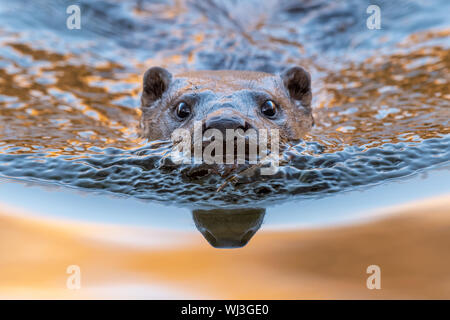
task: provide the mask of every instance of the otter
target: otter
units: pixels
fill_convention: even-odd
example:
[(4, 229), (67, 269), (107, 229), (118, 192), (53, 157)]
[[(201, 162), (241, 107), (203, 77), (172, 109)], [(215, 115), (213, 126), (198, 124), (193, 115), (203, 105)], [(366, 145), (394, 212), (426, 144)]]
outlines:
[(208, 71), (194, 71), (184, 72), (172, 75), (168, 70), (160, 67), (153, 67), (147, 70), (143, 77), (143, 88), (141, 98), (141, 105), (142, 115), (140, 125), (142, 135), (150, 140), (169, 140), (174, 129), (183, 128), (192, 131), (195, 121), (203, 121), (203, 130), (216, 129), (223, 131), (227, 129), (279, 129), (280, 141), (293, 141), (301, 139), (310, 129), (314, 123), (311, 107), (311, 76), (303, 67), (293, 66), (279, 74), (251, 71), (224, 70)]

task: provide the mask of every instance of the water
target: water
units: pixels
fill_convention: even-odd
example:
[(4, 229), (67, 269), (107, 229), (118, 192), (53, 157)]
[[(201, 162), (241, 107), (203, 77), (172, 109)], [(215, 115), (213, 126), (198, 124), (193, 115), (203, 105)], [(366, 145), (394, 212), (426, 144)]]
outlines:
[[(313, 201), (325, 204), (331, 196), (366, 190), (372, 187), (404, 179), (445, 166), (450, 159), (449, 92), (449, 1), (429, 1), (425, 4), (418, 1), (332, 1), (201, 1), (111, 1), (79, 1), (82, 13), (82, 30), (67, 30), (66, 23), (68, 1), (2, 1), (0, 5), (0, 177), (12, 184), (17, 182), (59, 186), (64, 189), (102, 195), (102, 202), (112, 201), (111, 196), (147, 203), (150, 209), (156, 203), (176, 212), (192, 211), (196, 225), (208, 239), (209, 230), (227, 238), (226, 231), (213, 229), (232, 218), (239, 242), (233, 244), (224, 240), (223, 246), (243, 246), (264, 221), (269, 228), (271, 219), (265, 209), (281, 205), (289, 212), (295, 212), (294, 202)], [(238, 177), (237, 182), (217, 191), (225, 180), (217, 175), (198, 176), (188, 166), (174, 167), (168, 160), (171, 144), (163, 141), (147, 141), (138, 136), (140, 80), (147, 67), (158, 65), (173, 71), (185, 69), (232, 69), (278, 72), (291, 63), (302, 65), (311, 72), (313, 80), (313, 106), (316, 125), (304, 141), (289, 148), (283, 155), (284, 163), (274, 176)], [(369, 30), (366, 26), (366, 9), (369, 4), (378, 4), (382, 11), (382, 30)], [(239, 214), (234, 221), (232, 213), (242, 213), (244, 209), (249, 210), (252, 222), (242, 222)], [(285, 223), (295, 225), (303, 218), (293, 214)], [(170, 216), (161, 217), (166, 228), (173, 227)], [(201, 210), (207, 210), (218, 220), (211, 223)], [(96, 212), (102, 221), (109, 221), (104, 212)], [(277, 209), (269, 209), (272, 215), (277, 215)], [(197, 220), (202, 216), (206, 226)]]

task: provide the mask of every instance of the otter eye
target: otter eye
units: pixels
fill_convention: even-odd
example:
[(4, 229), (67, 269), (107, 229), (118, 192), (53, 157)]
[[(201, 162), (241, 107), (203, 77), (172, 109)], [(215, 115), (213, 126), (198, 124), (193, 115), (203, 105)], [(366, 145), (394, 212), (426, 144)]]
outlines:
[(184, 102), (179, 102), (176, 108), (176, 113), (178, 117), (183, 119), (187, 117), (191, 114), (191, 108), (188, 104)]
[(276, 105), (272, 100), (266, 100), (261, 106), (261, 111), (265, 116), (269, 117), (273, 117), (276, 113), (277, 106)]

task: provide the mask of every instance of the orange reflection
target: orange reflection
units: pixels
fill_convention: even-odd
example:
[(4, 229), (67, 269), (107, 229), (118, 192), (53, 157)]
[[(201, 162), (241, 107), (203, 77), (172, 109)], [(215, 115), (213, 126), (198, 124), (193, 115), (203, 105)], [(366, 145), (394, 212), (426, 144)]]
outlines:
[[(0, 236), (2, 275), (0, 282), (0, 297), (5, 298), (133, 298), (140, 292), (142, 297), (261, 299), (336, 298), (449, 298), (449, 283), (445, 281), (450, 265), (448, 251), (450, 219), (450, 195), (389, 209), (383, 213), (389, 218), (359, 225), (308, 230), (284, 231), (260, 231), (245, 248), (237, 249), (214, 249), (198, 234), (118, 226), (95, 225), (70, 221), (63, 222), (5, 215), (4, 208), (0, 215)], [(69, 265), (79, 265), (82, 272), (82, 287), (79, 292), (66, 289), (66, 270)], [(382, 267), (381, 290), (367, 290), (366, 285), (366, 267), (374, 263)], [(127, 292), (127, 286), (137, 285), (144, 293), (135, 289)], [(154, 292), (152, 286), (160, 287)]]

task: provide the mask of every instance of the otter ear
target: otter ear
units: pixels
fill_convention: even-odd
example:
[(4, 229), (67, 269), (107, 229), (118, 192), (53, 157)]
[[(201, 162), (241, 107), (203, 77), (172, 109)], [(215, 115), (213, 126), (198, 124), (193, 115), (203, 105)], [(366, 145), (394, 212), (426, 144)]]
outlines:
[(282, 72), (280, 76), (283, 81), (284, 85), (288, 91), (291, 98), (295, 100), (306, 100), (307, 96), (311, 96), (311, 76), (306, 70), (299, 66), (295, 66), (289, 68)]
[(172, 79), (172, 75), (166, 69), (159, 67), (152, 67), (146, 71), (143, 77), (143, 91), (141, 99), (142, 106), (147, 106), (153, 102), (161, 98), (163, 94), (169, 87), (171, 83)]

